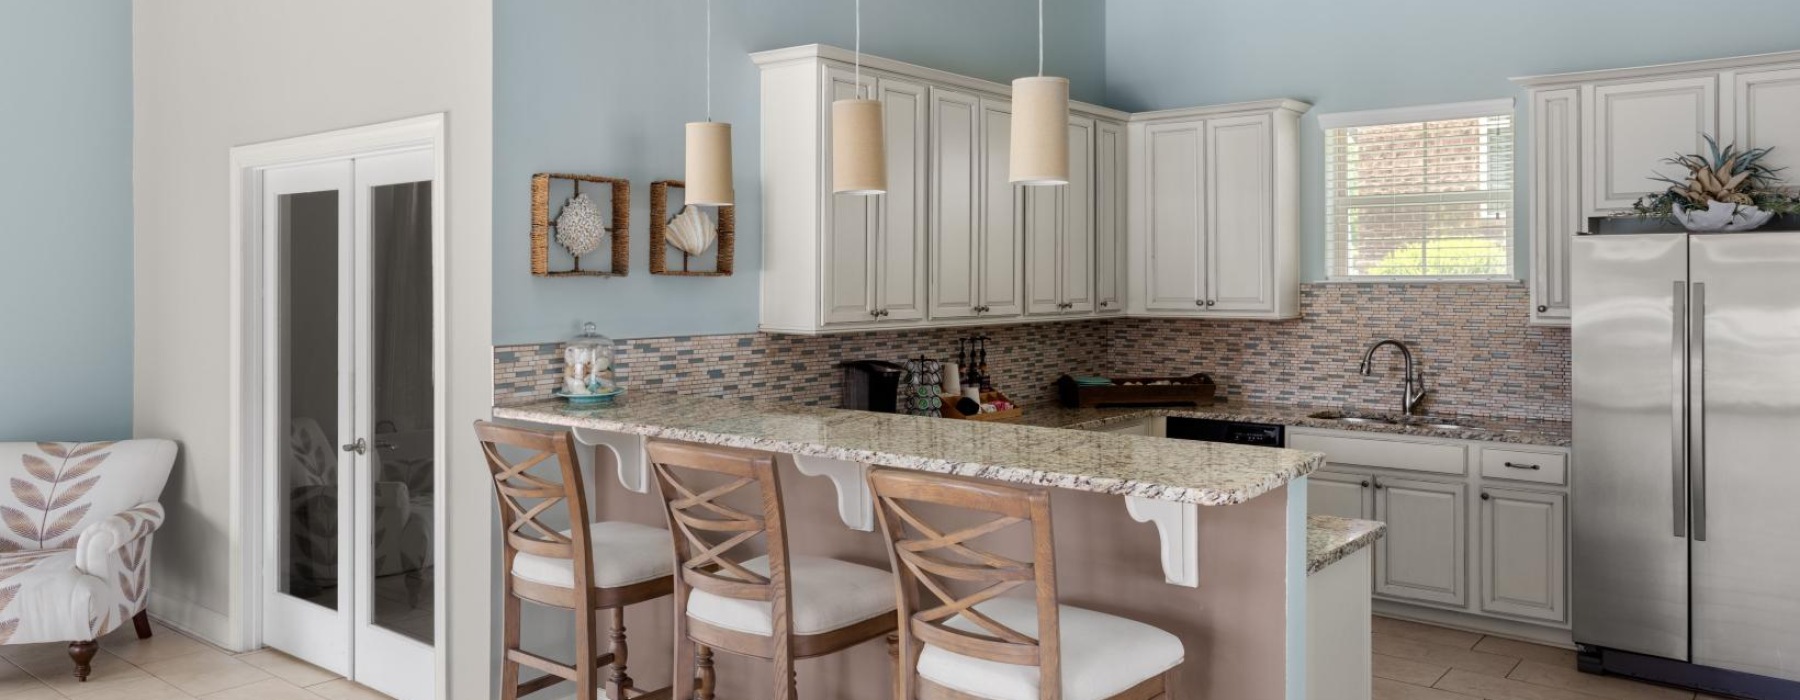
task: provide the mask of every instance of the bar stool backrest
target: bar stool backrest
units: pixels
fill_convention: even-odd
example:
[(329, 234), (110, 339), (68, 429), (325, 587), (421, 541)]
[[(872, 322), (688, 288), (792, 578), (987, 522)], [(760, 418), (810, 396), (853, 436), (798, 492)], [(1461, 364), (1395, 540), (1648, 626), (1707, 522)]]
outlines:
[[(914, 698), (916, 666), (922, 643), (960, 654), (995, 662), (1039, 667), (1041, 698), (1061, 697), (1060, 640), (1049, 495), (1047, 491), (926, 473), (877, 468), (868, 477), (896, 576), (902, 655), (903, 698)], [(1024, 586), (1033, 586), (1039, 627), (1035, 639), (981, 613), (973, 607)], [(1032, 562), (1022, 562), (977, 548), (969, 542), (1017, 525), (1030, 527), (1033, 553)], [(993, 516), (979, 524), (950, 531), (921, 516), (914, 504), (923, 504)], [(959, 618), (980, 631), (973, 632), (947, 624)]]
[[(791, 589), (785, 520), (777, 471), (770, 454), (740, 449), (682, 443), (655, 441), (646, 446), (668, 517), (677, 567), (676, 600), (684, 610), (689, 591), (698, 590), (727, 598), (771, 602), (775, 639), (787, 638), (791, 632)], [(738, 550), (760, 538), (768, 551), (768, 572), (757, 572), (743, 565), (751, 557)], [(729, 495), (749, 488), (759, 507), (748, 513), (721, 501)]]
[[(491, 472), (499, 508), (503, 539), (503, 567), (510, 581), (515, 557), (522, 552), (544, 557), (572, 560), (575, 588), (564, 589), (523, 581), (512, 580), (518, 594), (546, 604), (579, 609), (591, 603), (594, 562), (588, 528), (578, 525), (589, 522), (586, 495), (572, 435), (567, 431), (543, 431), (506, 426), (478, 420), (474, 427)], [(565, 505), (571, 529), (568, 535), (542, 521), (545, 515), (560, 505)], [(532, 473), (533, 469), (554, 458), (560, 470), (560, 482)], [(516, 462), (502, 453), (504, 447), (528, 454)]]

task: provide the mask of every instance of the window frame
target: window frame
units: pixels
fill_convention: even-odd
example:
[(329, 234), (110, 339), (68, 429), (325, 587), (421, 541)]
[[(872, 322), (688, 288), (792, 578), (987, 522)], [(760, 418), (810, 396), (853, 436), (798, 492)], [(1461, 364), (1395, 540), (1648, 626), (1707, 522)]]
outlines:
[[(1324, 221), (1320, 231), (1322, 275), (1321, 282), (1337, 284), (1382, 283), (1516, 283), (1521, 281), (1519, 266), (1520, 248), (1519, 244), (1521, 148), (1521, 124), (1515, 98), (1496, 99), (1321, 114), (1317, 117), (1320, 129), (1322, 165), (1320, 175)], [(1331, 221), (1332, 202), (1331, 187), (1332, 174), (1330, 132), (1337, 129), (1475, 118), (1505, 116), (1511, 118), (1513, 160), (1509, 220), (1511, 224), (1507, 242), (1506, 273), (1492, 275), (1368, 275), (1338, 274), (1331, 253), (1334, 237)]]

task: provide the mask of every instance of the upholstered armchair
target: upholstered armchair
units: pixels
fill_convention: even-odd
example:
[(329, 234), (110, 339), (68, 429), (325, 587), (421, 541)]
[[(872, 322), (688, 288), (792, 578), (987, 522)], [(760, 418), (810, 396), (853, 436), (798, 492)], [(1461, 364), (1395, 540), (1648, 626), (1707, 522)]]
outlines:
[(152, 536), (165, 519), (158, 499), (172, 468), (177, 446), (168, 440), (129, 440), (116, 442), (66, 443), (0, 442), (0, 475), (8, 479), (9, 488), (0, 494), (0, 645), (68, 641), (77, 680), (87, 680), (100, 637), (132, 620), (141, 639), (152, 634), (146, 616)]

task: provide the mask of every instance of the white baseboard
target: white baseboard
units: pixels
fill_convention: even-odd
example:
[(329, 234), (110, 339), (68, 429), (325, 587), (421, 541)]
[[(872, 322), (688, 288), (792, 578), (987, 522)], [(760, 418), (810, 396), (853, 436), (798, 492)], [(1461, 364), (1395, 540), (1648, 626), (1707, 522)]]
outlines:
[(1417, 622), (1466, 631), (1569, 649), (1574, 648), (1571, 630), (1567, 629), (1447, 610), (1412, 605), (1379, 599), (1374, 599), (1373, 612), (1378, 616)]
[(175, 599), (152, 591), (149, 596), (149, 614), (167, 626), (225, 649), (239, 652), (250, 650), (237, 648), (228, 615), (204, 607), (194, 602)]

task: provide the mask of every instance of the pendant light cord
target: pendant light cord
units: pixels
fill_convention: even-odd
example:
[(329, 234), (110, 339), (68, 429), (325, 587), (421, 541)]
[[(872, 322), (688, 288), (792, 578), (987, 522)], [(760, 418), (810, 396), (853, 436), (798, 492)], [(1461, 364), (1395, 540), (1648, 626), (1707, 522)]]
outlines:
[(1038, 77), (1042, 77), (1044, 73), (1044, 4), (1043, 0), (1038, 0)]
[(862, 32), (861, 31), (861, 0), (855, 0), (855, 31), (854, 35), (855, 51), (855, 75), (854, 79), (857, 92), (860, 93), (861, 88), (860, 73), (861, 43)]
[(712, 47), (712, 12), (713, 0), (706, 0), (706, 49), (705, 53), (706, 67), (705, 71), (706, 77), (706, 112), (707, 122), (712, 122)]

